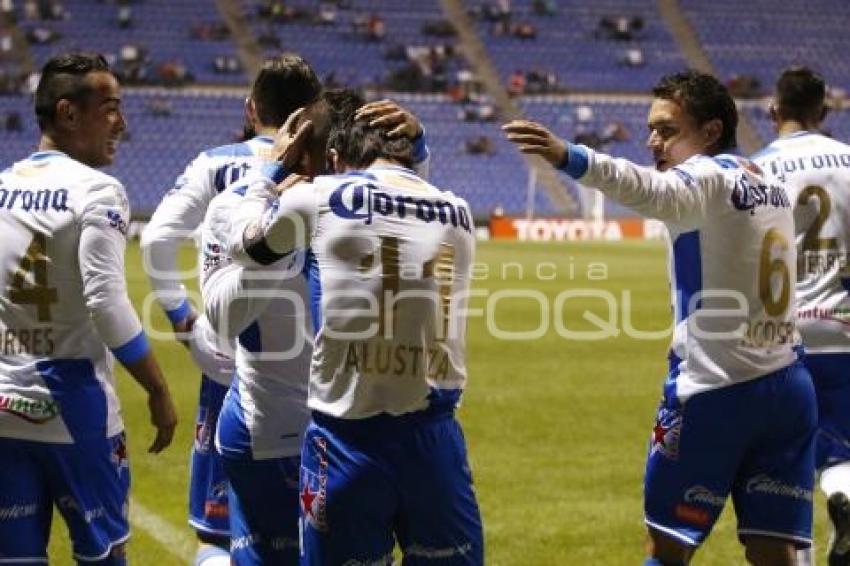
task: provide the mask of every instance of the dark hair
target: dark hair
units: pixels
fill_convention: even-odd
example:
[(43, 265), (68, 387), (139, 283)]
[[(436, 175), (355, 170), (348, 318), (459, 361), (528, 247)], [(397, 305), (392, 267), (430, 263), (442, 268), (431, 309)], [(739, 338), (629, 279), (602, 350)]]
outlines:
[(653, 97), (674, 101), (679, 104), (687, 114), (694, 118), (699, 126), (717, 118), (722, 124), (722, 131), (717, 141), (710, 150), (715, 154), (724, 152), (737, 147), (736, 134), (738, 119), (737, 108), (726, 87), (712, 75), (693, 70), (663, 76), (652, 90)]
[(92, 92), (92, 86), (84, 79), (89, 73), (98, 72), (104, 72), (111, 73), (108, 63), (102, 55), (96, 53), (72, 52), (59, 55), (52, 58), (45, 64), (41, 71), (41, 76), (35, 93), (35, 112), (40, 129), (44, 131), (53, 125), (56, 113), (56, 105), (62, 98), (77, 102), (85, 100)]
[(826, 86), (822, 77), (817, 73), (806, 67), (797, 66), (789, 68), (782, 72), (776, 83), (776, 103), (780, 116), (784, 119), (790, 119), (802, 122), (820, 122), (823, 118), (826, 93)]
[(312, 103), (321, 93), (321, 83), (313, 70), (301, 56), (293, 53), (285, 53), (264, 62), (252, 86), (251, 97), (254, 102), (258, 119), (263, 126), (280, 127), (294, 110)]
[(326, 148), (336, 150), (341, 160), (347, 165), (358, 169), (367, 167), (378, 158), (384, 158), (396, 162), (405, 167), (411, 168), (413, 164), (413, 142), (405, 136), (393, 138), (387, 137), (388, 129), (379, 127), (371, 127), (367, 120), (354, 120), (355, 111), (364, 103), (363, 97), (355, 91), (348, 89), (340, 89), (335, 91), (329, 91), (324, 98), (330, 110), (330, 130)]

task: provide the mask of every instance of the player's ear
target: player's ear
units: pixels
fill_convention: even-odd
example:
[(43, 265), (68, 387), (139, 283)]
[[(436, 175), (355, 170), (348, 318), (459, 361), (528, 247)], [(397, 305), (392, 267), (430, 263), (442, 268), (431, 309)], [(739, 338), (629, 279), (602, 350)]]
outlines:
[(255, 131), (259, 129), (258, 126), (258, 121), (256, 107), (254, 100), (250, 97), (247, 97), (245, 101), (245, 116), (248, 123), (253, 127)]
[(715, 146), (721, 137), (723, 130), (723, 122), (719, 119), (712, 119), (701, 126), (701, 128), (703, 139), (703, 147), (707, 149)]
[(768, 107), (768, 111), (771, 121), (775, 123), (779, 123), (779, 117), (777, 109), (775, 102), (771, 102)]
[(55, 119), (55, 124), (65, 129), (76, 130), (79, 120), (79, 112), (77, 107), (73, 102), (65, 98), (57, 100), (56, 106)]
[(336, 149), (329, 149), (326, 153), (326, 158), (329, 169), (332, 173), (340, 173), (339, 164), (339, 155)]

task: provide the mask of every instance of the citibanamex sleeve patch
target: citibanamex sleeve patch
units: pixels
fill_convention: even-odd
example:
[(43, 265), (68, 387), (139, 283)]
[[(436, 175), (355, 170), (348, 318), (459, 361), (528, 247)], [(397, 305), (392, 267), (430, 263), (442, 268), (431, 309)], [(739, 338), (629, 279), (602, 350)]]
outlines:
[(663, 406), (659, 411), (657, 418), (651, 437), (651, 454), (658, 452), (670, 459), (677, 460), (679, 455), (679, 444), (681, 432), (682, 420), (681, 412), (677, 409), (670, 409)]

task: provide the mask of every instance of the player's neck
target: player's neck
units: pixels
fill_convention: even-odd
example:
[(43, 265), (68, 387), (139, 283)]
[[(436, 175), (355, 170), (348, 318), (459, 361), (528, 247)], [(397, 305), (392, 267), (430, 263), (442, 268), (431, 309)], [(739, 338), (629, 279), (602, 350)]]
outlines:
[(274, 138), (278, 132), (278, 128), (272, 127), (260, 127), (255, 130), (255, 136), (268, 136)]
[(804, 131), (811, 131), (816, 128), (813, 125), (795, 120), (784, 120), (778, 127), (777, 133), (780, 138), (789, 136)]
[(38, 147), (38, 151), (57, 151), (67, 153), (64, 149), (60, 147), (52, 137), (48, 134), (43, 134), (40, 139)]
[(403, 167), (403, 165), (396, 161), (379, 157), (374, 160), (367, 168), (394, 167)]

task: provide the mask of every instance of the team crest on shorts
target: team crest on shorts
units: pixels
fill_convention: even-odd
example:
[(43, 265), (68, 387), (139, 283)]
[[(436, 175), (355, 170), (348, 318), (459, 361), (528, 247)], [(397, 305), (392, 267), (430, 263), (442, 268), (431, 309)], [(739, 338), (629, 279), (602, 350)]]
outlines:
[(215, 423), (208, 423), (206, 418), (201, 422), (197, 422), (195, 428), (195, 436), (194, 447), (196, 452), (201, 453), (206, 453), (210, 451), (212, 445), (212, 441), (215, 428)]
[(326, 532), (328, 528), (326, 510), (326, 506), (328, 475), (327, 444), (325, 438), (317, 437), (312, 439), (315, 449), (314, 457), (317, 461), (317, 471), (310, 470), (305, 466), (301, 466), (300, 480), (301, 486), (299, 498), (302, 518), (320, 532)]
[(659, 452), (664, 456), (673, 460), (678, 459), (682, 419), (681, 414), (678, 410), (670, 409), (662, 407), (659, 411), (657, 419), (652, 433), (651, 444), (651, 453)]
[(125, 434), (121, 433), (114, 447), (110, 456), (111, 463), (112, 463), (118, 473), (123, 469), (129, 468), (127, 448), (126, 447)]

